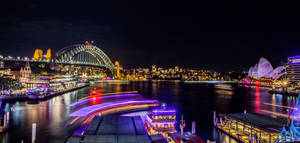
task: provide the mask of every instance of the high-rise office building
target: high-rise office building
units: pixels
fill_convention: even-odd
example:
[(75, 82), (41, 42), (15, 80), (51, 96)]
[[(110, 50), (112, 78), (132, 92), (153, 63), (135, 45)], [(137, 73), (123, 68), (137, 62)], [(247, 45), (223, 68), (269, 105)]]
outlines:
[(291, 83), (298, 83), (300, 80), (300, 56), (296, 56), (294, 57), (289, 57), (286, 65), (286, 77), (289, 81)]

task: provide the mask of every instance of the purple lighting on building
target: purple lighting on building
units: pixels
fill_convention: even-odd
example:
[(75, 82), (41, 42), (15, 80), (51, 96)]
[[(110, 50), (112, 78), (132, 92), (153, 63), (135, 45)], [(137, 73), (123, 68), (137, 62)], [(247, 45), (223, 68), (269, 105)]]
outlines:
[(166, 108), (157, 108), (152, 110), (152, 113), (155, 114), (172, 114), (176, 113), (176, 112), (175, 108), (171, 108), (170, 107)]
[(291, 57), (289, 58), (291, 63), (294, 64), (300, 63), (300, 56), (293, 56), (295, 57)]
[(164, 121), (156, 122), (158, 121), (154, 122), (153, 121), (149, 116), (146, 116), (146, 117), (148, 120), (149, 121), (154, 124), (174, 124), (177, 122), (175, 121)]
[(140, 96), (140, 94), (121, 94), (119, 95), (104, 96), (92, 98), (90, 98), (82, 100), (79, 101), (69, 105), (72, 107), (77, 107), (87, 103), (91, 100), (94, 99), (103, 99), (114, 98), (123, 97), (127, 97)]
[(158, 113), (175, 113), (177, 111), (175, 110), (154, 110), (151, 112)]
[(69, 115), (72, 116), (86, 116), (97, 111), (102, 110), (108, 108), (112, 108), (116, 106), (121, 106), (133, 104), (147, 104), (158, 103), (158, 101), (156, 100), (125, 100), (121, 101), (118, 101), (105, 103), (91, 106), (83, 108), (74, 112)]

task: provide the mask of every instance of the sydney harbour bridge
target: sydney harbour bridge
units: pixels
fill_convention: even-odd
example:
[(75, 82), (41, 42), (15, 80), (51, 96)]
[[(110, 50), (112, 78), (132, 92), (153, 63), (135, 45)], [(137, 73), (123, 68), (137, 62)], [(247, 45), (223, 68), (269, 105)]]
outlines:
[(72, 45), (64, 48), (58, 51), (55, 55), (55, 63), (60, 64), (74, 64), (79, 65), (98, 66), (108, 68), (112, 68), (116, 67), (114, 65), (109, 58), (101, 49), (96, 46), (87, 44), (75, 44), (77, 45)]
[(87, 42), (84, 44), (77, 44), (69, 46), (66, 47), (58, 51), (52, 56), (47, 53), (47, 57), (46, 59), (46, 55), (43, 55), (41, 49), (41, 54), (37, 49), (34, 54), (34, 58), (22, 58), (4, 57), (0, 56), (0, 61), (2, 61), (4, 66), (7, 68), (17, 69), (18, 68), (25, 65), (26, 62), (29, 62), (30, 64), (31, 65), (39, 67), (52, 67), (63, 69), (62, 67), (80, 67), (99, 68), (106, 69), (113, 72), (113, 71), (117, 69), (117, 66), (115, 66), (108, 56), (98, 47)]

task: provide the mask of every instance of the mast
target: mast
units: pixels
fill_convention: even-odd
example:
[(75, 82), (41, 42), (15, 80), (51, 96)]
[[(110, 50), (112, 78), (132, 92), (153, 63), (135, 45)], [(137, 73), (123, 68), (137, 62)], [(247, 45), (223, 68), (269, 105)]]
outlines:
[(185, 128), (186, 124), (185, 125), (185, 120), (183, 120), (183, 114), (182, 114), (180, 122), (181, 135), (183, 135), (183, 129)]

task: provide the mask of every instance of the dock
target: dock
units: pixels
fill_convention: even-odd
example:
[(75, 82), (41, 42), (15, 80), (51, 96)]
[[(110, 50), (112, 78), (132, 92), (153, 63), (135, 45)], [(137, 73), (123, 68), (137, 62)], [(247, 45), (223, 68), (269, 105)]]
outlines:
[(43, 95), (37, 96), (33, 98), (32, 98), (28, 95), (12, 96), (0, 96), (0, 100), (4, 101), (2, 102), (17, 101), (41, 101), (49, 99), (53, 97), (61, 95), (65, 93), (71, 92), (85, 87), (89, 86), (89, 84), (85, 84), (85, 85), (80, 86), (69, 89), (64, 90), (60, 91), (53, 92), (46, 95)]
[(280, 133), (283, 127), (287, 122), (287, 120), (282, 118), (274, 118), (267, 116), (258, 114), (250, 113), (233, 113), (231, 114), (217, 114), (214, 123), (215, 123), (215, 127), (219, 129), (235, 139), (240, 142), (247, 143), (251, 142), (251, 141), (255, 140), (263, 142), (267, 142), (269, 143), (274, 142)]

